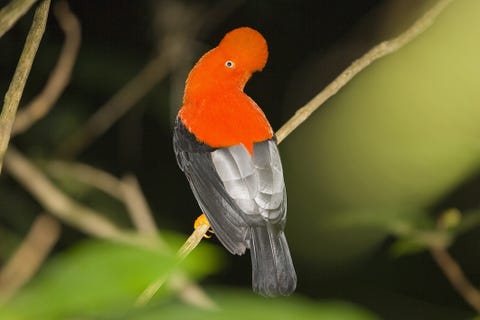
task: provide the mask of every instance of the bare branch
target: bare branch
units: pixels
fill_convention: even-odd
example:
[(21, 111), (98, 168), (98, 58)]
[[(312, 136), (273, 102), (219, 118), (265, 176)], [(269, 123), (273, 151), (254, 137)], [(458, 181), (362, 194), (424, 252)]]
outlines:
[(65, 34), (65, 41), (57, 63), (50, 76), (44, 89), (35, 99), (22, 109), (19, 112), (12, 131), (12, 135), (16, 135), (25, 131), (34, 123), (47, 114), (50, 109), (56, 102), (66, 87), (69, 82), (74, 64), (76, 60), (80, 45), (81, 39), (81, 31), (80, 24), (75, 15), (71, 12), (67, 2), (63, 1), (58, 1), (54, 7), (54, 13), (60, 26)]
[(414, 39), (432, 25), (435, 19), (453, 0), (441, 0), (429, 10), (411, 26), (405, 31), (398, 36), (390, 40), (382, 42), (371, 49), (360, 58), (355, 61), (324, 89), (305, 105), (296, 111), (295, 115), (289, 120), (276, 132), (277, 142), (279, 144), (302, 123), (327, 100), (334, 95), (343, 87), (355, 76), (373, 62), (391, 53), (396, 51)]
[(3, 159), (9, 143), (12, 128), (19, 103), (38, 48), (44, 32), (50, 4), (50, 0), (43, 0), (37, 7), (30, 30), (27, 36), (25, 44), (17, 66), (14, 75), (4, 99), (4, 103), (0, 117), (0, 174), (2, 167)]
[(123, 192), (120, 187), (120, 181), (118, 178), (103, 170), (98, 169), (89, 165), (77, 162), (67, 162), (55, 160), (47, 163), (46, 168), (49, 174), (55, 177), (61, 177), (63, 176), (72, 177), (80, 182), (93, 187), (120, 201), (123, 201)]
[[(209, 225), (204, 224), (197, 227), (194, 231), (177, 253), (178, 260), (177, 265), (190, 254), (197, 246), (210, 228)], [(159, 278), (148, 286), (137, 299), (136, 304), (137, 306), (141, 306), (147, 304), (163, 285), (168, 278), (168, 274)], [(209, 303), (208, 308), (214, 308), (216, 304)], [(197, 299), (193, 300), (197, 302)]]
[(0, 11), (0, 38), (14, 25), (19, 18), (23, 16), (36, 1), (37, 0), (13, 0), (2, 8)]
[(104, 171), (85, 164), (77, 163), (70, 163), (59, 161), (50, 161), (47, 166), (48, 171), (55, 176), (72, 176), (79, 181), (86, 184), (94, 187), (104, 192), (119, 201), (123, 202), (127, 208), (132, 219), (138, 230), (143, 233), (153, 235), (158, 235), (158, 230), (153, 219), (153, 215), (143, 194), (137, 180), (134, 176), (129, 175), (121, 180), (110, 174)]
[(435, 261), (442, 271), (448, 280), (459, 294), (480, 314), (480, 293), (477, 288), (474, 287), (467, 278), (459, 265), (455, 260), (448, 252), (445, 248), (431, 248), (430, 251)]
[(123, 192), (123, 196), (125, 204), (135, 225), (139, 232), (148, 235), (158, 235), (158, 230), (153, 215), (143, 194), (137, 179), (132, 175), (128, 175), (122, 179), (120, 187)]
[(97, 212), (78, 203), (64, 194), (37, 168), (26, 158), (12, 147), (8, 151), (5, 157), (5, 165), (7, 172), (19, 182), (26, 190), (30, 192), (45, 209), (66, 223), (71, 225), (79, 229), (88, 234), (101, 238), (111, 239), (122, 242), (132, 242), (132, 235), (120, 229), (113, 224)]
[(58, 221), (46, 214), (40, 214), (35, 220), (27, 236), (11, 258), (0, 271), (0, 303), (4, 303), (9, 299), (26, 283), (32, 278), (50, 252), (57, 241), (60, 234), (61, 227)]
[(204, 224), (196, 228), (177, 253), (178, 258), (181, 260), (185, 259), (197, 246), (205, 236), (208, 231), (209, 231), (210, 227), (209, 225)]
[(171, 276), (169, 281), (165, 284), (178, 293), (180, 298), (187, 303), (191, 305), (196, 306), (203, 309), (212, 310), (216, 310), (219, 308), (215, 302), (203, 291), (201, 287), (196, 284), (180, 274), (176, 273)]
[(79, 153), (95, 139), (106, 131), (121, 117), (143, 97), (161, 80), (167, 75), (169, 70), (175, 66), (168, 63), (167, 54), (161, 54), (152, 60), (133, 78), (108, 101), (93, 114), (85, 125), (78, 131), (64, 142), (60, 148), (60, 154), (67, 157), (73, 157)]

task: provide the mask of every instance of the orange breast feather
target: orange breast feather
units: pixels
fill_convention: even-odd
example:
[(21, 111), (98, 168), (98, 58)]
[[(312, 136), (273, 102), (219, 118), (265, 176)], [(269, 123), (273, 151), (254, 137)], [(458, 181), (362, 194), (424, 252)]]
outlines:
[(183, 106), (179, 115), (185, 125), (196, 137), (199, 141), (207, 144), (213, 147), (226, 147), (242, 143), (251, 154), (253, 149), (253, 143), (263, 141), (272, 138), (274, 132), (264, 114), (254, 101), (241, 91), (214, 95), (206, 96), (195, 104), (188, 104)]

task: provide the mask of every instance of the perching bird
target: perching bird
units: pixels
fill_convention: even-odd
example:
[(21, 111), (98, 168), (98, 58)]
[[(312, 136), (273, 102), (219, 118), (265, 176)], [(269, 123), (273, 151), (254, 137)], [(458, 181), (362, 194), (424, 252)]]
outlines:
[(268, 55), (267, 42), (260, 33), (251, 28), (241, 27), (226, 34), (218, 46), (205, 54), (192, 69), (187, 78), (183, 102), (175, 123), (173, 143), (178, 164), (186, 176), (195, 197), (218, 239), (231, 253), (241, 255), (250, 248), (252, 267), (252, 285), (254, 291), (265, 296), (289, 295), (295, 290), (297, 279), (284, 232), (286, 220), (286, 193), (281, 162), (273, 130), (261, 109), (243, 90), (252, 73), (264, 69)]

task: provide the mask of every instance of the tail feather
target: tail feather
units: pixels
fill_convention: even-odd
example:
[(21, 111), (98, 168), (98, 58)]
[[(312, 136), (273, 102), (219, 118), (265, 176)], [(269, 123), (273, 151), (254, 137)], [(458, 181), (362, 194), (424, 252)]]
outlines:
[(297, 278), (284, 232), (281, 230), (275, 230), (275, 226), (269, 225), (260, 227), (252, 227), (251, 234), (250, 248), (252, 264), (252, 285), (255, 292), (265, 296), (272, 297), (280, 295), (289, 295), (295, 290), (296, 286)]

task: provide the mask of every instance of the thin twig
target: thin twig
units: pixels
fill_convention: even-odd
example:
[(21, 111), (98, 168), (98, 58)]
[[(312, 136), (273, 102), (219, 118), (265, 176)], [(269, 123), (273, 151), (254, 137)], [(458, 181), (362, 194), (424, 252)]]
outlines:
[(35, 99), (26, 106), (20, 110), (17, 117), (12, 130), (12, 135), (16, 135), (25, 131), (35, 122), (47, 114), (48, 112), (58, 99), (66, 87), (69, 82), (74, 64), (76, 60), (80, 45), (81, 39), (81, 30), (79, 21), (71, 11), (66, 1), (58, 1), (54, 7), (54, 12), (59, 24), (65, 35), (65, 41), (61, 51), (60, 56), (55, 67), (52, 72), (44, 89)]
[(137, 179), (132, 175), (127, 175), (121, 180), (120, 187), (123, 192), (123, 199), (134, 224), (139, 232), (148, 235), (158, 235), (158, 230), (153, 215), (143, 194)]
[(0, 11), (0, 38), (15, 24), (17, 20), (25, 14), (29, 9), (37, 0), (14, 0), (9, 3), (3, 7)]
[(480, 312), (480, 293), (477, 288), (474, 287), (467, 278), (459, 265), (455, 260), (448, 252), (445, 248), (439, 247), (435, 248), (430, 249), (431, 254), (435, 261), (442, 271), (446, 277), (455, 289), (479, 314)]
[(15, 118), (17, 109), (34, 59), (45, 29), (50, 4), (50, 0), (44, 0), (37, 6), (31, 27), (27, 36), (26, 41), (17, 66), (14, 75), (4, 99), (4, 103), (0, 117), (0, 174), (2, 168), (3, 160), (10, 138), (11, 132)]
[(86, 233), (99, 238), (110, 239), (117, 241), (131, 243), (136, 241), (132, 234), (120, 229), (99, 213), (94, 210), (84, 206), (70, 198), (60, 190), (37, 168), (32, 163), (13, 147), (10, 147), (5, 157), (5, 167), (8, 173), (18, 181), (27, 191), (31, 193), (46, 210), (66, 223), (75, 227)]
[(302, 123), (327, 100), (334, 95), (352, 79), (356, 75), (373, 62), (391, 53), (396, 51), (414, 39), (432, 25), (435, 19), (453, 0), (441, 0), (429, 10), (410, 27), (398, 36), (390, 40), (382, 42), (371, 49), (360, 58), (356, 60), (333, 81), (324, 89), (311, 100), (301, 108), (296, 111), (295, 115), (286, 122), (276, 133), (277, 143), (281, 142)]
[(4, 303), (8, 300), (34, 275), (50, 252), (57, 241), (60, 234), (61, 227), (59, 222), (50, 216), (45, 214), (40, 214), (35, 220), (27, 236), (11, 258), (0, 271), (0, 303)]
[(144, 68), (91, 116), (85, 125), (81, 129), (65, 140), (61, 147), (59, 148), (59, 152), (62, 156), (72, 158), (83, 150), (96, 138), (106, 131), (160, 81), (165, 77), (174, 65), (167, 63), (167, 59), (166, 54), (160, 54), (149, 62)]
[(68, 162), (55, 160), (47, 163), (46, 168), (47, 172), (54, 177), (60, 178), (63, 177), (71, 177), (82, 183), (93, 187), (105, 193), (118, 201), (123, 201), (123, 192), (120, 186), (120, 180), (111, 174), (103, 170), (93, 167), (89, 165), (77, 162)]
[(193, 232), (180, 249), (178, 250), (177, 255), (180, 261), (186, 258), (189, 254), (189, 253), (193, 251), (204, 237), (209, 230), (211, 226), (203, 224), (205, 225), (201, 225), (193, 231)]
[[(195, 229), (194, 231), (178, 251), (177, 254), (178, 259), (176, 265), (180, 264), (188, 255), (192, 251), (197, 247), (203, 237), (208, 231), (210, 228), (210, 226), (204, 224)], [(141, 306), (147, 304), (158, 291), (166, 281), (170, 275), (165, 274), (150, 284), (142, 293), (138, 298), (136, 302), (136, 306)], [(214, 304), (210, 305), (213, 309)]]
[(205, 292), (201, 287), (180, 273), (176, 273), (172, 274), (169, 280), (166, 284), (169, 287), (175, 292), (177, 292), (181, 300), (193, 306), (204, 309), (211, 310), (217, 310), (218, 306)]
[(132, 220), (137, 228), (141, 233), (153, 235), (158, 235), (158, 229), (153, 218), (153, 215), (143, 194), (137, 180), (134, 176), (128, 175), (121, 180), (107, 172), (82, 163), (72, 163), (60, 161), (52, 161), (47, 164), (47, 170), (54, 176), (60, 177), (65, 176), (71, 176), (83, 183), (96, 188), (104, 192), (119, 201), (123, 202), (127, 208)]

